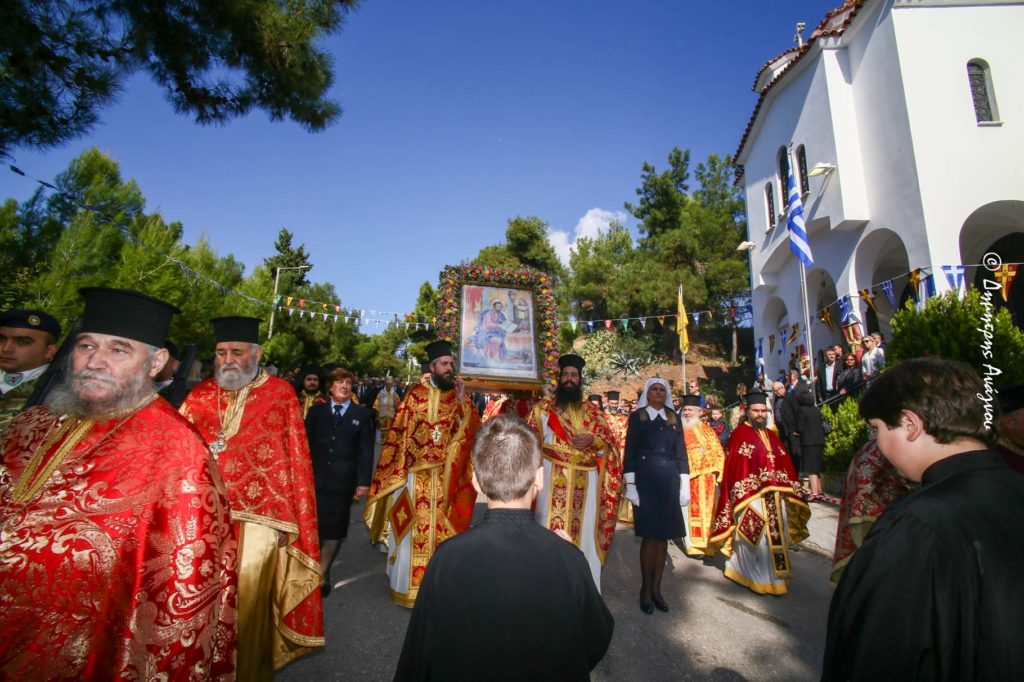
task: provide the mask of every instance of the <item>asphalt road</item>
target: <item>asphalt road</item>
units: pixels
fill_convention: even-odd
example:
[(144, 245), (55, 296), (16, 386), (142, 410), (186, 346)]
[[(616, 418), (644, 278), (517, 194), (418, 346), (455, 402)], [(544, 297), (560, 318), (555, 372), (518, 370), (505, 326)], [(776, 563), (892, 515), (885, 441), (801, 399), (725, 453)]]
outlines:
[[(830, 562), (818, 553), (797, 550), (791, 554), (794, 575), (787, 596), (759, 596), (723, 577), (723, 557), (704, 561), (687, 558), (678, 546), (671, 545), (662, 589), (672, 611), (647, 615), (638, 608), (640, 541), (628, 527), (619, 527), (603, 573), (603, 595), (615, 619), (615, 631), (608, 653), (591, 674), (594, 681), (673, 680), (815, 680), (820, 676), (828, 606), (832, 590), (828, 582)], [(410, 611), (391, 602), (385, 570), (386, 557), (370, 547), (360, 505), (353, 511), (348, 540), (343, 544), (330, 577), (335, 587), (324, 603), (327, 646), (323, 651), (298, 659), (279, 673), (278, 680), (391, 680), (402, 645)]]

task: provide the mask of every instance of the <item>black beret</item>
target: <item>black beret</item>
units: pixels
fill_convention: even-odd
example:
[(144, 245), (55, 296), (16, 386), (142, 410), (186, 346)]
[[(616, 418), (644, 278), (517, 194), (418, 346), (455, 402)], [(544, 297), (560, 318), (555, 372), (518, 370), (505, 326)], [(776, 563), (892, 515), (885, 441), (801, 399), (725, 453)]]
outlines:
[(85, 309), (82, 317), (80, 333), (97, 333), (126, 338), (160, 348), (164, 346), (172, 316), (180, 310), (172, 305), (156, 298), (131, 290), (96, 287), (79, 288), (79, 292), (85, 299)]
[(19, 309), (11, 309), (0, 314), (0, 327), (35, 329), (50, 333), (55, 337), (59, 337), (61, 333), (61, 326), (55, 318), (40, 310), (31, 309), (27, 310)]
[(217, 342), (235, 342), (259, 344), (259, 319), (245, 316), (225, 316), (211, 320), (215, 330), (215, 337)]

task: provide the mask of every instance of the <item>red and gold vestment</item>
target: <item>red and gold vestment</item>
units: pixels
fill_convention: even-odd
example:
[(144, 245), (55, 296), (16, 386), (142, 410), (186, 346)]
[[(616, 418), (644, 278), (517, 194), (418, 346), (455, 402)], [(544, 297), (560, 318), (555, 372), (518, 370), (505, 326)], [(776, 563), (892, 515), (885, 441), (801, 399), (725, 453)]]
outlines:
[[(247, 655), (270, 656), (274, 670), (324, 644), (319, 549), (312, 465), (299, 403), (291, 384), (260, 371), (254, 381), (237, 391), (222, 390), (213, 378), (203, 381), (191, 391), (181, 409), (212, 449), (228, 493), (232, 520), (239, 524), (243, 560), (259, 541), (262, 545), (260, 563), (244, 561), (239, 574), (239, 634), (240, 676), (247, 676)], [(249, 617), (263, 618), (268, 612), (273, 604), (273, 621), (268, 641), (249, 641)], [(261, 584), (255, 573), (272, 569), (272, 585)], [(285, 543), (278, 547), (277, 533), (284, 533)]]
[(689, 467), (690, 495), (687, 520), (688, 534), (686, 552), (692, 556), (713, 555), (714, 549), (707, 546), (716, 508), (718, 484), (721, 478), (725, 460), (725, 455), (715, 430), (707, 424), (699, 422), (697, 427), (684, 427), (684, 440)]
[(768, 429), (757, 429), (746, 423), (737, 426), (730, 438), (710, 542), (730, 558), (725, 570), (726, 576), (758, 593), (781, 594), (786, 593), (791, 570), (788, 548), (807, 537), (806, 524), (811, 512), (799, 493), (797, 476), (790, 457), (777, 434)]
[(386, 439), (370, 489), (364, 517), (369, 528), (372, 542), (389, 542), (388, 571), (393, 599), (400, 605), (412, 607), (428, 563), (438, 545), (446, 539), (468, 528), (476, 498), (472, 483), (471, 449), (480, 421), (477, 411), (468, 397), (458, 401), (455, 390), (443, 391), (429, 384), (419, 384), (412, 387), (401, 403)]
[(302, 411), (301, 413), (304, 420), (310, 408), (315, 405), (326, 403), (329, 399), (325, 396), (319, 393), (310, 394), (305, 391), (301, 391), (298, 395), (300, 402)]
[(96, 421), (57, 416), (41, 405), (17, 415), (0, 441), (0, 679), (233, 679), (235, 670), (235, 613), (236, 545), (229, 520), (226, 493), (203, 441), (164, 399), (158, 397), (136, 411), (110, 419)]
[[(601, 409), (589, 402), (574, 403), (564, 409), (558, 406), (555, 398), (547, 398), (535, 404), (527, 422), (538, 434), (542, 443), (545, 472), (545, 488), (536, 504), (538, 521), (552, 530), (563, 529), (587, 556), (596, 582), (599, 586), (600, 570), (611, 544), (615, 528), (622, 485), (622, 459), (616, 440)], [(595, 439), (594, 444), (585, 450), (576, 449), (571, 443), (575, 435), (592, 434)]]

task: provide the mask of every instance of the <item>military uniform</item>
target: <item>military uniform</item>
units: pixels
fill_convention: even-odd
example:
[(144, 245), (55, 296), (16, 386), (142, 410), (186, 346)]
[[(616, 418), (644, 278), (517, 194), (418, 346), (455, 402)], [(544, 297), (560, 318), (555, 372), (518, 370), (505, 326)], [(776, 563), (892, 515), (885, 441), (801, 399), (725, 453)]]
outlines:
[[(37, 385), (36, 381), (50, 365), (44, 362), (40, 366), (18, 372), (6, 372), (0, 369), (0, 434), (4, 431), (15, 415), (22, 411)], [(11, 309), (0, 314), (0, 328), (15, 330), (24, 329), (46, 332), (53, 335), (54, 339), (60, 336), (61, 328), (56, 319), (40, 310), (27, 310)]]

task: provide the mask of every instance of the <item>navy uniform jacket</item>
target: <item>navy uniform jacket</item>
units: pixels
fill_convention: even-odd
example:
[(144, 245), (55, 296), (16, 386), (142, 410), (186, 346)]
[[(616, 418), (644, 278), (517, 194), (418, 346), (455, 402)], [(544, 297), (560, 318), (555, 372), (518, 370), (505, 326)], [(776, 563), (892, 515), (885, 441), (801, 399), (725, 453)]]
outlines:
[(351, 401), (338, 426), (334, 426), (331, 401), (310, 408), (305, 420), (305, 424), (312, 460), (316, 492), (342, 492), (353, 489), (357, 486), (369, 486), (373, 475), (372, 468), (374, 445), (374, 432), (371, 410)]

